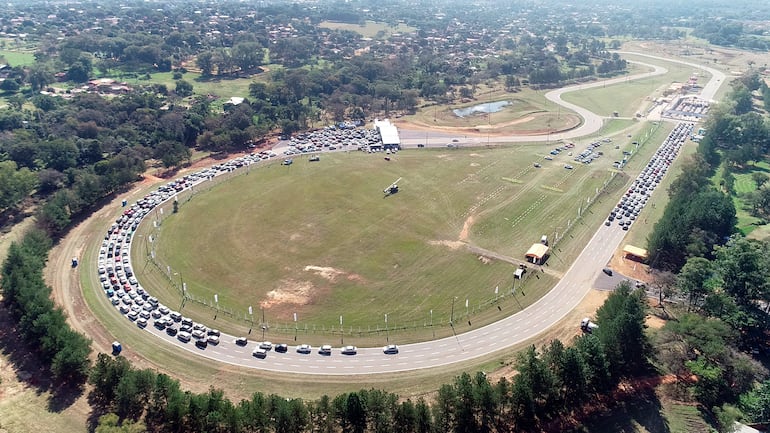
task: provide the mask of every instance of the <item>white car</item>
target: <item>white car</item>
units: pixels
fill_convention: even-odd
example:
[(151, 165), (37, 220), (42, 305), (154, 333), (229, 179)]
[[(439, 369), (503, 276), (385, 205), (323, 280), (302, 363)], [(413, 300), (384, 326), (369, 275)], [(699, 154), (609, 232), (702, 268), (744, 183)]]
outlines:
[(392, 344), (383, 347), (383, 353), (388, 354), (397, 354), (399, 353), (399, 349), (397, 345)]
[(322, 345), (319, 349), (318, 353), (322, 355), (331, 355), (332, 350), (332, 346), (327, 344), (328, 345)]
[(271, 342), (267, 341), (266, 341), (259, 343), (259, 348), (267, 351), (271, 350), (273, 346)]
[(267, 351), (264, 349), (258, 347), (254, 349), (254, 350), (252, 353), (255, 357), (263, 359), (266, 358), (267, 354)]
[(307, 354), (311, 353), (312, 349), (312, 347), (310, 345), (306, 344), (302, 344), (298, 346), (297, 345), (296, 352), (302, 354)]
[(357, 352), (357, 348), (358, 347), (349, 345), (350, 346), (346, 346), (341, 349), (341, 353), (344, 355), (355, 355)]

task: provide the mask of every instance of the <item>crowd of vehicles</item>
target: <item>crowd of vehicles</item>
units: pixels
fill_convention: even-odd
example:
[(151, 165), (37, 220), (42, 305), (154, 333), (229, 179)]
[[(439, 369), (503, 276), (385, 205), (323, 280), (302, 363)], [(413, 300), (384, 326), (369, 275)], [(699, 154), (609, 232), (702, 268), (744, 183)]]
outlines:
[[(167, 339), (184, 344), (192, 342), (195, 347), (202, 350), (219, 345), (223, 340), (236, 346), (248, 346), (250, 341), (246, 337), (227, 338), (220, 331), (195, 322), (161, 303), (146, 290), (137, 279), (131, 266), (130, 249), (133, 236), (143, 218), (147, 217), (160, 205), (170, 200), (175, 200), (178, 193), (220, 175), (262, 161), (264, 154), (255, 153), (237, 158), (188, 175), (163, 185), (128, 207), (123, 212), (108, 229), (100, 246), (97, 264), (97, 272), (104, 294), (119, 312), (139, 327)], [(262, 341), (257, 344), (252, 353), (256, 358), (266, 358), (269, 352), (288, 353), (288, 345)], [(356, 355), (359, 349), (354, 346), (343, 346), (339, 352), (346, 355)], [(313, 349), (311, 345), (301, 344), (295, 348), (298, 354), (310, 354)], [(318, 348), (319, 355), (332, 355), (332, 346), (324, 345)], [(398, 354), (398, 346), (391, 345), (383, 348), (383, 354)]]
[(659, 184), (684, 143), (690, 137), (694, 125), (690, 123), (680, 123), (670, 133), (635, 180), (616, 206), (610, 213), (604, 225), (609, 226), (617, 219), (617, 225), (627, 231), (638, 216), (654, 190)]

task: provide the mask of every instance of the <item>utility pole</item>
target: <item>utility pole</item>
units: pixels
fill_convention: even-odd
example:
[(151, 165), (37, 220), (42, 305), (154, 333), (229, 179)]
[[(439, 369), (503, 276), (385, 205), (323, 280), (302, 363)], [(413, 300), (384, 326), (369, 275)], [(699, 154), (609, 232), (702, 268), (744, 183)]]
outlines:
[(252, 306), (249, 306), (248, 308), (248, 312), (250, 316), (250, 328), (248, 334), (251, 334), (253, 326), (254, 321), (253, 320), (253, 310)]
[(386, 338), (386, 342), (390, 343), (389, 342), (389, 338), (388, 323), (388, 315), (386, 312), (384, 316), (385, 320)]

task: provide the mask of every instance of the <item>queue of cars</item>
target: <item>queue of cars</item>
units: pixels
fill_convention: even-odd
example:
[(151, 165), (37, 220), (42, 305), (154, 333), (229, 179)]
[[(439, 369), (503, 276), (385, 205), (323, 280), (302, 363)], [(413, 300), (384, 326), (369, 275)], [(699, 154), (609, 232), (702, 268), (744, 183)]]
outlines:
[(690, 137), (694, 125), (690, 123), (680, 123), (675, 127), (638, 176), (610, 214), (605, 222), (605, 226), (611, 226), (617, 219), (617, 225), (623, 230), (628, 230), (639, 214), (654, 190), (659, 184), (684, 143)]
[[(135, 277), (130, 261), (130, 248), (133, 236), (141, 221), (161, 204), (175, 198), (178, 193), (215, 177), (275, 156), (274, 152), (262, 152), (239, 157), (186, 176), (162, 185), (126, 209), (109, 227), (100, 246), (97, 264), (97, 271), (101, 285), (105, 295), (120, 313), (135, 323), (140, 328), (146, 328), (150, 325), (173, 339), (186, 344), (192, 342), (198, 349), (206, 349), (210, 345), (219, 345), (222, 336), (219, 330), (209, 328), (160, 303), (158, 299), (150, 295)], [(273, 344), (267, 340), (259, 343), (252, 353), (255, 357), (264, 358), (271, 349), (277, 353), (288, 353), (288, 346), (284, 344)], [(354, 346), (344, 346), (339, 352), (348, 355), (355, 355), (359, 350)], [(305, 344), (296, 347), (297, 353), (303, 354), (312, 353), (312, 346)], [(329, 344), (319, 347), (319, 354), (331, 355), (333, 349)], [(243, 336), (232, 340), (236, 346), (248, 346), (248, 340)], [(388, 350), (383, 350), (385, 354), (394, 354), (399, 352), (396, 346), (388, 346)], [(341, 130), (349, 134), (358, 135), (360, 130)], [(368, 131), (363, 136), (368, 140)]]

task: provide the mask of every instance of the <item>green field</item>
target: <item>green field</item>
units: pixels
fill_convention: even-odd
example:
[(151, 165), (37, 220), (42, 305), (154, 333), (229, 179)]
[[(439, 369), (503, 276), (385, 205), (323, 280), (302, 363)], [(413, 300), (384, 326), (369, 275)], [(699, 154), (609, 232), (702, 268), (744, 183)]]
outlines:
[(2, 50), (0, 50), (0, 58), (4, 58), (7, 63), (11, 66), (24, 66), (32, 64), (35, 62), (34, 53), (30, 51)]
[[(146, 261), (150, 247), (143, 240), (152, 233), (157, 265), (145, 266), (140, 279), (169, 306), (180, 307), (182, 282), (197, 302), (185, 302), (185, 313), (205, 322), (218, 312), (217, 327), (243, 334), (251, 324), (246, 312), (251, 305), (258, 324), (263, 310), (273, 332), (294, 334), (293, 313), (298, 315), (297, 328), (312, 336), (339, 332), (339, 315), (344, 317), (345, 332), (365, 341), (383, 334), (387, 312), (389, 329), (403, 333), (403, 339), (418, 340), (429, 338), (431, 310), (434, 326), (446, 333), (454, 297), (456, 317), (487, 323), (502, 317), (495, 307), (495, 295), (509, 294), (515, 260), (524, 260), (524, 252), (544, 234), (563, 239), (547, 267), (557, 279), (577, 254), (591, 231), (591, 225), (575, 224), (578, 211), (606, 182), (610, 191), (623, 189), (629, 177), (621, 175), (613, 180), (609, 167), (627, 146), (625, 136), (616, 138), (618, 149), (608, 144), (605, 156), (589, 166), (573, 162), (566, 152), (549, 161), (542, 159), (549, 149), (540, 144), (488, 149), (402, 151), (388, 163), (381, 156), (357, 152), (324, 154), (320, 163), (309, 163), (304, 156), (290, 166), (266, 165), (195, 194), (190, 201), (181, 197), (180, 213), (167, 217), (156, 230), (147, 222), (134, 243), (134, 263)], [(549, 290), (551, 282), (532, 278), (524, 282), (528, 299), (498, 298), (497, 302), (516, 311)], [(484, 260), (468, 249), (468, 244), (502, 256), (497, 260)], [(381, 189), (400, 177), (400, 193), (384, 198)], [(596, 215), (602, 215), (613, 203), (599, 195)], [(649, 154), (655, 147), (644, 145), (639, 152)], [(574, 163), (574, 170), (563, 169), (565, 163)], [(214, 305), (214, 294), (218, 296), (219, 310)]]
[(346, 30), (355, 32), (360, 34), (361, 36), (369, 38), (377, 38), (386, 37), (394, 33), (410, 33), (418, 29), (404, 24), (399, 24), (395, 26), (391, 26), (386, 23), (367, 21), (364, 25), (327, 21), (319, 23), (320, 28), (325, 28), (337, 30)]
[[(193, 85), (193, 93), (200, 95), (215, 95), (226, 99), (233, 96), (248, 97), (249, 93), (249, 86), (252, 82), (265, 80), (263, 75), (258, 74), (252, 77), (246, 78), (222, 79), (216, 79), (202, 80), (199, 73), (188, 72), (183, 75), (182, 79), (189, 82)], [(161, 84), (166, 85), (169, 90), (173, 91), (176, 85), (172, 72), (160, 72), (151, 74), (149, 79), (139, 78), (114, 77), (117, 79), (135, 85)]]

